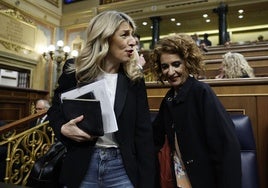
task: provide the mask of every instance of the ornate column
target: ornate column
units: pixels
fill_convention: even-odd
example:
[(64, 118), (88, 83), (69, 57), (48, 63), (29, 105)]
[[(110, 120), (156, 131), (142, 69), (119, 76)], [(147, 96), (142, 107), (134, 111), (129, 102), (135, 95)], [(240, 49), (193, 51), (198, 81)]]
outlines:
[(153, 25), (152, 32), (152, 42), (150, 47), (152, 50), (159, 39), (160, 33), (160, 24), (161, 18), (159, 17), (153, 17), (149, 18), (152, 20), (152, 27)]
[(222, 2), (221, 2), (219, 6), (217, 8), (213, 9), (213, 12), (218, 14), (218, 16), (219, 24), (218, 22), (219, 28), (219, 44), (221, 45), (225, 44), (225, 42), (229, 40), (229, 36), (227, 32), (227, 26), (226, 15), (228, 11), (228, 6)]

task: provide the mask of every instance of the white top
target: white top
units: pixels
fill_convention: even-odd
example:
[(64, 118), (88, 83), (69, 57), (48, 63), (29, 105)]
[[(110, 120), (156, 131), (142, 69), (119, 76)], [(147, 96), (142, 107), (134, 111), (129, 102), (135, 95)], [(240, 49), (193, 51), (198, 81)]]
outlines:
[[(106, 81), (107, 85), (107, 92), (111, 101), (113, 107), (114, 105), (115, 97), (117, 82), (118, 75), (117, 73), (115, 74), (105, 73), (105, 71), (101, 77), (100, 75), (100, 79), (104, 79)], [(115, 139), (113, 133), (107, 133), (103, 136), (98, 138), (96, 145), (98, 147), (106, 148), (113, 147), (118, 147), (118, 144)]]
[(118, 74), (117, 73), (115, 74), (105, 73), (104, 72), (103, 77), (106, 82), (108, 87), (107, 89), (109, 96), (111, 100), (112, 106), (114, 106), (115, 96), (116, 89), (117, 83)]

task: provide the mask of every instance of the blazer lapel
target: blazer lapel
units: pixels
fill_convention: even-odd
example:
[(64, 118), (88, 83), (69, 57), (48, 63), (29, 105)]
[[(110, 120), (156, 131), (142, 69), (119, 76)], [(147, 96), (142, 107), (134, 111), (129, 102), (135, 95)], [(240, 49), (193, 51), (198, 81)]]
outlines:
[(119, 117), (121, 113), (125, 103), (128, 90), (128, 80), (123, 72), (119, 71), (118, 76), (116, 92), (115, 98), (114, 109), (116, 117), (117, 118)]

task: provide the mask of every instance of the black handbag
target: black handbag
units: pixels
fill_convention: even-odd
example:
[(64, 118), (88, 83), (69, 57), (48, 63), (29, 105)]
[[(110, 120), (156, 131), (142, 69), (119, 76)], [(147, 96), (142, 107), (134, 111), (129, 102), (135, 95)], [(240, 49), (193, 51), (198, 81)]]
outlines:
[(58, 142), (54, 143), (44, 155), (36, 160), (32, 168), (27, 182), (27, 186), (39, 188), (43, 188), (47, 187), (52, 188), (56, 188), (60, 187), (58, 179), (60, 174), (61, 166), (64, 157), (66, 152), (66, 148), (62, 143), (58, 141)]

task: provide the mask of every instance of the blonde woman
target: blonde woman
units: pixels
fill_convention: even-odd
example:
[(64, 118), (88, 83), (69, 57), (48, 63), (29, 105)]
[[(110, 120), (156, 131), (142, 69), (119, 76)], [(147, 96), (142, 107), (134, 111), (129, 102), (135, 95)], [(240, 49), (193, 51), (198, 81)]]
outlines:
[(250, 78), (255, 77), (254, 74), (253, 68), (249, 65), (247, 61), (243, 55), (239, 53), (235, 53), (229, 52), (223, 55), (222, 69), (224, 77), (225, 78)]
[[(70, 188), (96, 188), (100, 187), (121, 188), (154, 188), (154, 153), (152, 129), (145, 85), (142, 72), (137, 64), (136, 42), (134, 38), (135, 24), (129, 16), (121, 12), (113, 11), (107, 11), (101, 13), (93, 18), (90, 22), (87, 31), (87, 41), (85, 46), (80, 55), (75, 61), (71, 60), (65, 62), (73, 64), (74, 71), (65, 71), (58, 80), (59, 85), (55, 92), (52, 106), (48, 112), (50, 123), (58, 139), (64, 143), (67, 147), (67, 154), (62, 166), (60, 180), (60, 186)], [(117, 121), (118, 131), (111, 133), (104, 134), (104, 136), (98, 137), (88, 134), (77, 127), (77, 123), (83, 120), (83, 115), (69, 121), (64, 118), (61, 109), (60, 94), (72, 88), (99, 80), (104, 79), (108, 86), (107, 91), (110, 95)]]

